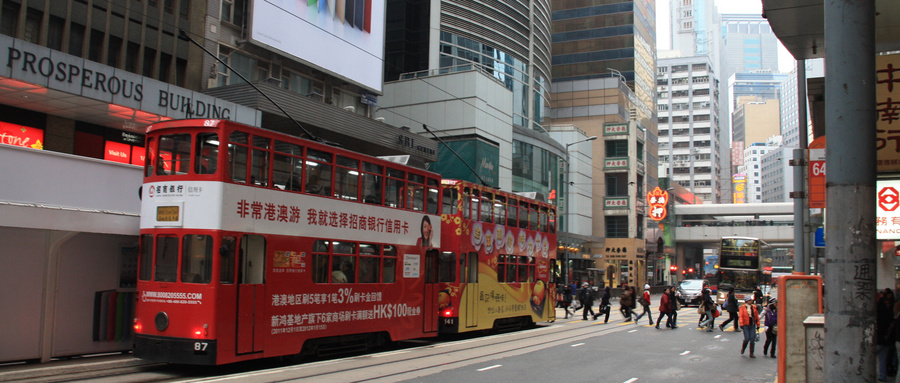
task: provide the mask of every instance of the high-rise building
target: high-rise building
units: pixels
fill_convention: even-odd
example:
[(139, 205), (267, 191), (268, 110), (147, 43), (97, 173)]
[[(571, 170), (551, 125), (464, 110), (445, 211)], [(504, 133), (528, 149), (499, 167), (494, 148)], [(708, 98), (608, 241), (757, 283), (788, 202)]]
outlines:
[[(763, 174), (764, 162), (763, 158), (769, 153), (775, 151), (779, 151), (781, 147), (781, 136), (774, 136), (763, 142), (756, 142), (747, 146), (744, 150), (744, 158), (743, 165), (737, 166), (737, 174), (746, 174), (746, 185), (745, 189), (746, 203), (763, 203)], [(768, 161), (775, 161), (769, 157)]]
[(685, 57), (698, 56), (706, 56), (710, 58), (712, 68), (718, 73), (720, 62), (721, 34), (720, 17), (714, 0), (670, 0), (670, 32), (672, 45), (671, 49), (678, 51)]
[(647, 1), (632, 1), (586, 5), (582, 2), (563, 1), (553, 3), (553, 83), (551, 116), (554, 124), (573, 124), (588, 135), (602, 138), (592, 142), (594, 158), (592, 179), (594, 187), (592, 236), (606, 239), (591, 244), (595, 256), (600, 259), (594, 267), (603, 271), (602, 277), (607, 285), (616, 286), (624, 283), (641, 285), (646, 280), (647, 268), (645, 261), (648, 252), (655, 252), (656, 232), (648, 233), (647, 215), (645, 199), (647, 188), (657, 187), (657, 132), (654, 111), (656, 90), (655, 83), (655, 3)]
[(666, 168), (665, 172), (670, 179), (704, 200), (716, 202), (721, 199), (719, 184), (720, 175), (719, 158), (720, 149), (718, 116), (718, 79), (708, 56), (660, 59), (657, 68), (659, 151), (660, 168)]
[[(783, 137), (783, 144), (787, 147), (799, 147), (800, 130), (798, 126), (799, 121), (798, 104), (797, 70), (796, 65), (790, 74), (786, 77), (782, 84), (780, 92), (781, 96), (781, 134)], [(819, 77), (824, 77), (824, 60), (819, 59), (813, 60), (805, 60), (806, 76), (807, 79)], [(808, 136), (807, 144), (811, 141), (811, 133), (808, 128), (803, 130)], [(811, 125), (811, 120), (809, 117), (806, 122)], [(804, 94), (804, 101), (806, 97)]]
[(761, 189), (762, 197), (761, 202), (765, 203), (782, 202), (791, 202), (790, 192), (794, 191), (793, 184), (793, 167), (789, 166), (789, 161), (792, 157), (792, 148), (788, 147), (783, 142), (780, 146), (769, 151), (761, 157), (760, 164), (760, 169)]
[(758, 96), (739, 96), (737, 102), (737, 106), (735, 111), (732, 115), (732, 124), (733, 128), (732, 137), (732, 142), (743, 142), (746, 148), (756, 143), (766, 142), (768, 138), (776, 135), (780, 136), (779, 99), (766, 98)]

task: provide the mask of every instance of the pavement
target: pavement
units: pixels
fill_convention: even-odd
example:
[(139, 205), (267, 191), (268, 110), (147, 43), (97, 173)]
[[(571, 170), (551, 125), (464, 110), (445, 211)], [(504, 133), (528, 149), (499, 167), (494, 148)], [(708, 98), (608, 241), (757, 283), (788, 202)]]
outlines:
[(94, 355), (55, 359), (45, 363), (20, 363), (0, 364), (0, 382), (5, 382), (21, 380), (36, 380), (62, 374), (69, 374), (83, 372), (93, 372), (110, 369), (137, 368), (158, 364), (133, 357), (130, 353), (117, 353)]

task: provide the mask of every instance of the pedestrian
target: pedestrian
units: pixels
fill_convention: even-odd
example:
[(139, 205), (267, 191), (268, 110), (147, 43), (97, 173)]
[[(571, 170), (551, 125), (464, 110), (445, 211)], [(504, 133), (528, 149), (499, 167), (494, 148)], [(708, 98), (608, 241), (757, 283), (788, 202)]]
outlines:
[[(561, 287), (563, 291), (562, 290), (561, 296), (562, 300), (560, 303), (565, 312), (565, 318), (563, 319), (568, 319), (570, 314), (569, 309), (572, 303), (572, 295), (569, 286), (565, 285)], [(571, 314), (574, 316), (574, 313)]]
[[(764, 320), (766, 338), (763, 351), (763, 356), (769, 355), (773, 358), (776, 358), (777, 332), (777, 303), (774, 299), (769, 301), (769, 304), (763, 314)], [(771, 343), (771, 353), (767, 352)]]
[(647, 315), (650, 323), (648, 324), (653, 325), (652, 314), (650, 310), (650, 284), (645, 284), (643, 293), (641, 297), (637, 302), (642, 306), (643, 312), (635, 318), (635, 324), (645, 315)]
[(675, 330), (677, 327), (677, 313), (680, 308), (680, 302), (678, 301), (680, 294), (676, 286), (672, 286), (669, 293), (669, 302), (670, 308), (669, 315), (670, 319), (669, 320), (671, 325), (670, 328)]
[(883, 292), (879, 293), (876, 304), (876, 338), (878, 361), (878, 377), (879, 381), (886, 381), (887, 379), (889, 348), (893, 346), (893, 338), (890, 333), (890, 326), (894, 318), (893, 314), (894, 302), (893, 292), (887, 287)]
[(610, 301), (611, 295), (610, 290), (611, 290), (609, 285), (604, 288), (604, 292), (601, 297), (601, 302), (597, 313), (594, 317), (595, 321), (597, 317), (605, 314), (605, 318), (604, 323), (608, 323), (610, 312)]
[(657, 319), (655, 328), (659, 330), (659, 325), (663, 317), (665, 315), (667, 320), (666, 327), (670, 327), (670, 318), (669, 314), (670, 308), (669, 296), (670, 288), (666, 288), (661, 297), (659, 309), (659, 314)]
[(588, 317), (588, 311), (593, 317), (594, 313), (592, 308), (594, 300), (593, 292), (590, 287), (588, 282), (584, 282), (581, 289), (578, 294), (578, 298), (582, 306), (583, 320), (587, 321)]
[(701, 307), (703, 307), (705, 311), (706, 316), (706, 320), (700, 323), (700, 327), (705, 327), (707, 332), (711, 332), (714, 331), (715, 325), (715, 315), (717, 310), (717, 306), (715, 302), (712, 298), (711, 290), (709, 288), (705, 288), (702, 292), (701, 303)]
[(620, 296), (620, 312), (625, 318), (625, 322), (628, 322), (632, 320), (632, 314), (631, 316), (632, 307), (634, 303), (634, 298), (632, 290), (626, 284), (623, 288), (622, 294)]
[(758, 334), (757, 332), (760, 326), (759, 319), (759, 314), (752, 295), (748, 294), (745, 299), (745, 303), (739, 308), (739, 322), (743, 332), (744, 338), (741, 349), (741, 355), (743, 355), (748, 345), (750, 346), (749, 358), (755, 358), (754, 352)]
[(726, 301), (723, 307), (729, 314), (729, 319), (720, 324), (719, 327), (721, 331), (724, 331), (725, 326), (733, 321), (734, 332), (742, 331), (739, 328), (738, 314), (739, 304), (734, 292), (734, 287), (730, 287), (727, 294)]

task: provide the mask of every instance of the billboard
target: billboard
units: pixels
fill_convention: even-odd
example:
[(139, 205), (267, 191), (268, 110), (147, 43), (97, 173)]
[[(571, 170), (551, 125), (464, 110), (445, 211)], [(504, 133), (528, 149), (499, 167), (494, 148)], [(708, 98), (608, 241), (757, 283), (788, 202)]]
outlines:
[(733, 202), (736, 204), (740, 204), (747, 203), (746, 192), (746, 186), (747, 178), (746, 174), (742, 173), (738, 173), (733, 175)]
[(385, 0), (253, 0), (250, 27), (250, 38), (254, 41), (324, 71), (378, 93), (382, 92), (383, 74), (383, 60), (385, 29)]

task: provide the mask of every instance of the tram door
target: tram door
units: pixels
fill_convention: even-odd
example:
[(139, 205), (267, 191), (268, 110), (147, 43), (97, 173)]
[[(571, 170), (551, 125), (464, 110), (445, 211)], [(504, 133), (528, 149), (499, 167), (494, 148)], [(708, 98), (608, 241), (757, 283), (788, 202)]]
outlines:
[(423, 317), (424, 321), (424, 326), (423, 330), (425, 333), (436, 332), (438, 327), (438, 300), (439, 288), (438, 279), (439, 273), (439, 253), (437, 249), (432, 249), (425, 252), (425, 265), (424, 269), (425, 279), (425, 289), (423, 303), (423, 307), (424, 313)]
[(478, 324), (478, 296), (477, 296), (479, 288), (478, 281), (478, 255), (475, 251), (461, 256), (465, 258), (461, 275), (465, 287), (466, 309), (466, 327), (476, 327)]
[(240, 242), (238, 277), (237, 330), (236, 349), (238, 354), (243, 354), (262, 351), (263, 347), (265, 317), (264, 300), (265, 251), (266, 245), (264, 237), (259, 235), (244, 235)]

